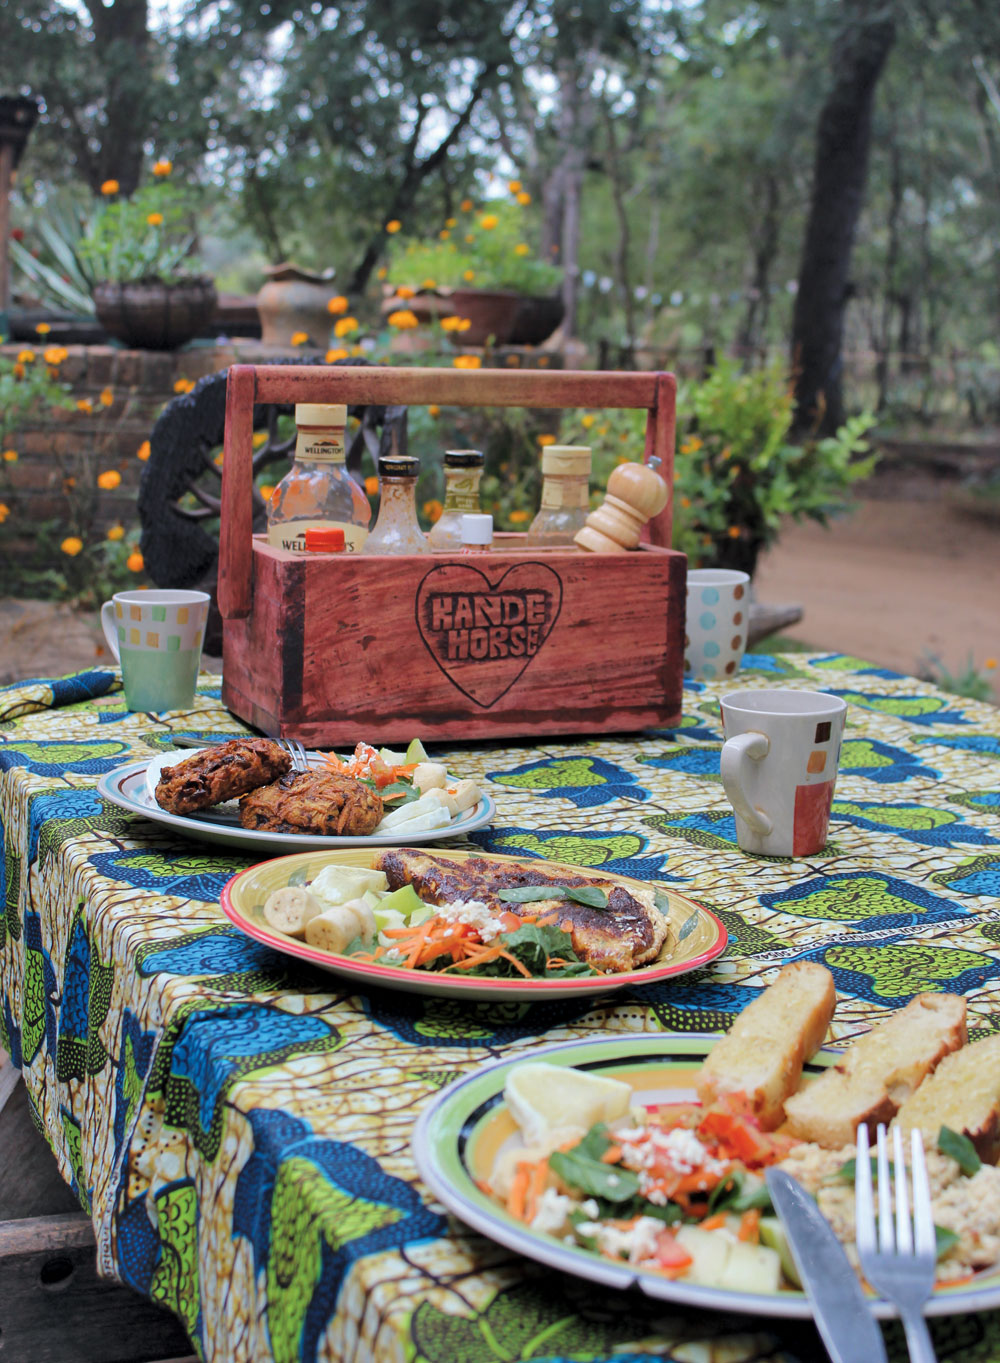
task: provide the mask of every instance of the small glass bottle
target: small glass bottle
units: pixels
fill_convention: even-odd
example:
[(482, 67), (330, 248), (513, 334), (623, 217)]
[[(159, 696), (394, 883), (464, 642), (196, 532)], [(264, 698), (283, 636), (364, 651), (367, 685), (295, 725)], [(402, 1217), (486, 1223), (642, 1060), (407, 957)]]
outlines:
[(403, 455), (379, 456), (380, 503), (377, 521), (365, 544), (363, 552), (367, 554), (419, 554), (427, 552), (427, 540), (417, 521), (415, 490), (421, 462), (415, 457)]
[(493, 543), (493, 515), (478, 513), (464, 513), (461, 519), (461, 544), (460, 553), (467, 554), (487, 552), (491, 550)]
[(551, 445), (544, 449), (542, 457), (543, 484), (540, 509), (527, 531), (525, 547), (546, 547), (572, 544), (574, 535), (585, 524), (589, 509), (589, 480), (591, 469), (591, 452), (589, 447)]
[(480, 512), (479, 488), (484, 466), (484, 455), (478, 450), (449, 450), (444, 453), (445, 497), (442, 515), (427, 534), (428, 545), (433, 550), (452, 550), (461, 547), (461, 525), (463, 514)]
[(358, 553), (366, 541), (371, 515), (371, 507), (363, 491), (345, 469), (345, 432), (347, 409), (343, 404), (296, 404), (295, 411), (297, 438), (292, 467), (273, 491), (267, 509), (269, 545), (298, 553), (305, 553), (305, 533), (308, 528), (338, 526), (344, 531), (346, 552)]

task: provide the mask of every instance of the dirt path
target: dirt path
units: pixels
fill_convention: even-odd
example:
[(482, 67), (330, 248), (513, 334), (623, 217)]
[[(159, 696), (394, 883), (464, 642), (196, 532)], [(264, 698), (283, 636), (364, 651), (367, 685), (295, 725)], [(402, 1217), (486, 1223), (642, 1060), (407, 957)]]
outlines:
[(964, 672), (970, 661), (994, 679), (994, 696), (1000, 703), (1000, 668), (985, 670), (986, 659), (1000, 659), (1000, 526), (969, 518), (950, 505), (939, 483), (888, 499), (870, 497), (860, 502), (855, 512), (825, 530), (812, 522), (787, 527), (776, 546), (761, 560), (755, 580), (758, 598), (767, 602), (797, 601), (804, 606), (804, 619), (787, 635), (818, 646), (854, 654), (906, 673), (916, 673), (934, 656), (953, 675)]

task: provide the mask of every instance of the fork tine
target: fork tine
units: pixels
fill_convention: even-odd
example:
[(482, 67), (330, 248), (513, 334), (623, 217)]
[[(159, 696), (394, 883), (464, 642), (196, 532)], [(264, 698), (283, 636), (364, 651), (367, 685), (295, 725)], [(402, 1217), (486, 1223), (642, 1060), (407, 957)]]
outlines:
[(913, 1184), (913, 1195), (915, 1246), (917, 1253), (936, 1254), (936, 1242), (928, 1179), (921, 1131), (915, 1128), (911, 1134), (911, 1168)]
[(910, 1218), (906, 1171), (903, 1150), (902, 1132), (898, 1126), (893, 1129), (893, 1148), (896, 1234), (896, 1248), (898, 1254), (913, 1254), (913, 1229)]
[(867, 1126), (863, 1123), (857, 1128), (856, 1143), (856, 1169), (855, 1176), (856, 1198), (856, 1243), (859, 1251), (875, 1251), (875, 1227), (869, 1140)]
[(892, 1189), (886, 1140), (886, 1127), (880, 1123), (877, 1129), (878, 1220), (879, 1250), (884, 1253), (894, 1253), (895, 1241), (892, 1214)]

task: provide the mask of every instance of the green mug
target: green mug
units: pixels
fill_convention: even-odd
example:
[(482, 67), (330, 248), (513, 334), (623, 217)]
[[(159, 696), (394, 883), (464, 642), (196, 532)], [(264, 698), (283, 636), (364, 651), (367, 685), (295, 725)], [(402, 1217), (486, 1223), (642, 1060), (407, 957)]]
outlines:
[(189, 709), (194, 699), (210, 599), (209, 595), (200, 591), (147, 589), (119, 592), (101, 607), (102, 628), (112, 654), (121, 665), (126, 701), (130, 711), (163, 711)]

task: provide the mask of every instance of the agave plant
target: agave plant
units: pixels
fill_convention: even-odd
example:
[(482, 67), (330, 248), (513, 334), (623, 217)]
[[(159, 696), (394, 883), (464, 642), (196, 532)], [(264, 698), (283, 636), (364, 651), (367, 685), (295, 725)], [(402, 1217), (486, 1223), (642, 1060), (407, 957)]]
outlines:
[(11, 256), (15, 266), (30, 284), (33, 291), (43, 303), (78, 316), (94, 316), (94, 307), (91, 291), (95, 278), (92, 270), (80, 255), (79, 249), (91, 226), (91, 214), (76, 204), (53, 202), (38, 214), (32, 229), (40, 244), (41, 252), (37, 257), (19, 241), (11, 240)]

